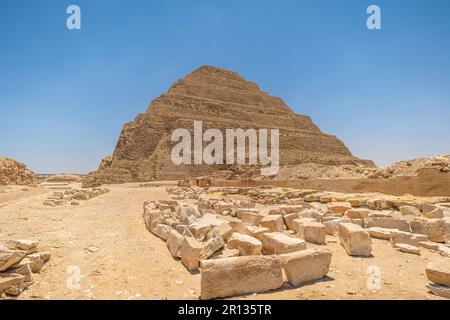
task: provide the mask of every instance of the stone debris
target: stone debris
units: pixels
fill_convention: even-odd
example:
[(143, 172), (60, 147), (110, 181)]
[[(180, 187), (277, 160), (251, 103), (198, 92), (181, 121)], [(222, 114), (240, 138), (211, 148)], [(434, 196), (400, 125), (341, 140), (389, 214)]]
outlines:
[(420, 255), (420, 248), (419, 248), (415, 246), (403, 243), (398, 243), (394, 245), (394, 248), (401, 252), (413, 254)]
[(79, 201), (86, 201), (99, 196), (110, 192), (110, 190), (106, 188), (94, 188), (92, 189), (83, 189), (79, 190), (75, 189), (67, 190), (63, 192), (57, 191), (53, 192), (53, 194), (49, 196), (44, 200), (43, 205), (53, 207), (63, 205), (73, 205), (71, 206), (79, 205)]
[(441, 259), (432, 261), (427, 264), (426, 269), (426, 273), (427, 277), (430, 281), (440, 285), (450, 287), (450, 259), (446, 258)]
[(283, 268), (290, 285), (295, 286), (311, 281), (320, 279), (326, 276), (329, 271), (332, 257), (331, 251), (327, 249), (308, 249), (281, 255)]
[(339, 231), (340, 243), (345, 249), (349, 255), (356, 256), (371, 256), (372, 247), (371, 244), (371, 238), (368, 232), (358, 225), (349, 223), (343, 223), (339, 225)]
[[(166, 242), (167, 247), (172, 256), (177, 259), (191, 272), (201, 271), (201, 299), (217, 298), (266, 291), (281, 287), (283, 283), (278, 274), (284, 269), (288, 283), (293, 286), (321, 279), (329, 272), (332, 252), (327, 249), (327, 235), (330, 244), (338, 240), (349, 256), (372, 257), (372, 238), (388, 240), (393, 248), (401, 252), (420, 255), (420, 249), (429, 250), (442, 260), (450, 256), (450, 248), (443, 243), (449, 238), (449, 224), (446, 218), (427, 218), (425, 214), (445, 207), (441, 203), (449, 203), (450, 199), (439, 197), (434, 198), (396, 197), (377, 194), (348, 194), (284, 188), (258, 187), (233, 188), (211, 187), (198, 187), (190, 182), (177, 187), (167, 187), (166, 191), (172, 196), (172, 200), (145, 201), (143, 219), (148, 230)], [(20, 249), (33, 251), (33, 243), (21, 243)], [(33, 261), (24, 260), (22, 268), (33, 267)], [(308, 243), (322, 247), (308, 248)]]
[(236, 295), (263, 292), (280, 288), (283, 284), (282, 269), (281, 258), (274, 256), (244, 256), (242, 257), (237, 257), (207, 260), (202, 260), (201, 263), (202, 274), (201, 279), (201, 299), (208, 299), (219, 298)]
[(15, 240), (17, 239), (6, 240), (0, 239), (0, 299), (10, 296), (17, 297), (27, 288), (33, 283), (33, 274), (39, 273), (43, 267), (50, 259), (50, 253), (38, 252), (38, 242), (30, 240)]
[(262, 250), (262, 242), (255, 238), (248, 235), (238, 233), (234, 233), (228, 241), (228, 249), (239, 249), (240, 255), (244, 256), (251, 255), (260, 255)]
[(9, 158), (0, 157), (0, 185), (35, 185), (37, 181), (34, 173), (27, 169), (26, 165), (25, 165), (14, 160)]

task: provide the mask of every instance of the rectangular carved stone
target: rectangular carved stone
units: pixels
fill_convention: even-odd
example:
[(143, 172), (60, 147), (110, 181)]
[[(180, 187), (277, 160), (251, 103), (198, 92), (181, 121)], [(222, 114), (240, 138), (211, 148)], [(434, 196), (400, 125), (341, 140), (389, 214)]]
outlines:
[(273, 256), (246, 256), (244, 257), (237, 257), (207, 260), (201, 260), (201, 267), (202, 271), (201, 278), (201, 299), (209, 299), (218, 298), (242, 294), (248, 294), (267, 291), (280, 288), (283, 284), (281, 258)]

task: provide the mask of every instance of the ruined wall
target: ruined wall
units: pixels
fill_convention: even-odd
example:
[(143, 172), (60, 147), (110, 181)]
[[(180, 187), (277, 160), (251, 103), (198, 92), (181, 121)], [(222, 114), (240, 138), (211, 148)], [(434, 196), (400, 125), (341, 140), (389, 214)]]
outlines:
[(316, 179), (294, 180), (283, 180), (279, 181), (273, 180), (211, 180), (211, 186), (234, 186), (245, 187), (269, 185), (273, 186), (306, 189), (314, 189), (320, 191), (331, 191), (349, 193), (380, 192), (385, 194), (400, 195), (411, 194), (415, 196), (450, 196), (450, 174), (431, 168), (427, 168), (421, 170), (417, 176), (402, 176), (386, 179)]

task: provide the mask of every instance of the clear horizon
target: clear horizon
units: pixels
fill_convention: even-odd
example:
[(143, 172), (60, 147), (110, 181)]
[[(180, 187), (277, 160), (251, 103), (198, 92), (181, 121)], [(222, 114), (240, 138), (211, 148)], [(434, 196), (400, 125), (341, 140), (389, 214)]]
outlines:
[[(57, 1), (32, 2), (20, 0), (5, 2), (0, 13), (0, 121), (0, 156), (12, 158), (25, 164), (36, 173), (86, 173), (96, 170), (101, 160), (113, 152), (123, 125), (145, 111), (152, 100), (168, 90), (173, 83), (202, 65), (210, 65), (234, 71), (249, 81), (257, 83), (263, 91), (281, 98), (296, 113), (310, 116), (323, 132), (336, 136), (359, 158), (372, 160), (383, 167), (398, 161), (450, 153), (450, 18), (450, 2), (443, 0), (429, 1), (336, 1), (214, 1), (137, 1), (132, 4), (123, 0)], [(67, 30), (66, 25), (66, 8), (73, 3), (81, 7), (82, 30)], [(371, 4), (379, 5), (382, 13), (382, 30), (370, 30), (366, 28), (367, 8)]]

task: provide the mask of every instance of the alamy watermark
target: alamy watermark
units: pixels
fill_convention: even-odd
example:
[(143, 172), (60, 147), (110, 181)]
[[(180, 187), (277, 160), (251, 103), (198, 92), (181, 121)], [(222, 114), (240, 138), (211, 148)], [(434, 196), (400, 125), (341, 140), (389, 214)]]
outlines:
[[(279, 169), (279, 129), (270, 129), (270, 141), (268, 141), (268, 129), (245, 129), (238, 128), (225, 130), (225, 142), (222, 132), (218, 129), (209, 129), (203, 132), (203, 121), (194, 121), (194, 125), (193, 129), (194, 135), (193, 140), (189, 130), (182, 128), (177, 129), (172, 132), (171, 139), (172, 142), (178, 142), (173, 148), (171, 154), (171, 159), (174, 164), (179, 165), (200, 165), (204, 164), (209, 165), (221, 165), (225, 164), (230, 165), (234, 164), (243, 165), (256, 165), (267, 166), (261, 169), (261, 174), (268, 176), (277, 174)], [(210, 143), (203, 148), (204, 142)]]

